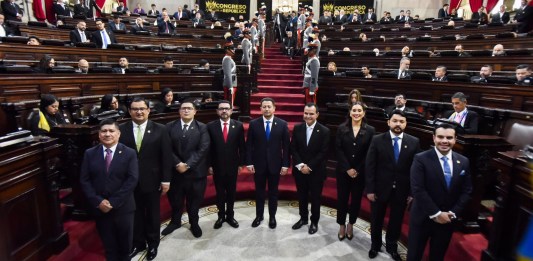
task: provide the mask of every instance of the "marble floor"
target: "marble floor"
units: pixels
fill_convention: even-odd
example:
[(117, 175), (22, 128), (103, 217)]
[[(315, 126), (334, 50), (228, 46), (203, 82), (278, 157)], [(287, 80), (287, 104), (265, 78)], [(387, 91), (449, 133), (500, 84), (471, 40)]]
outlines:
[[(317, 233), (313, 235), (308, 235), (308, 225), (298, 230), (292, 230), (292, 225), (299, 220), (298, 209), (298, 203), (294, 201), (280, 201), (276, 217), (277, 223), (277, 229), (268, 229), (268, 215), (265, 213), (265, 219), (258, 228), (252, 228), (251, 224), (255, 216), (255, 201), (241, 201), (235, 203), (235, 218), (241, 226), (236, 229), (231, 227), (226, 223), (218, 230), (212, 229), (217, 217), (217, 206), (208, 206), (200, 210), (200, 224), (204, 235), (200, 238), (194, 238), (190, 231), (187, 216), (183, 215), (182, 220), (183, 226), (169, 235), (162, 237), (157, 258), (154, 260), (200, 260), (204, 261), (215, 260), (252, 260), (256, 261), (265, 260), (300, 260), (304, 261), (317, 260), (369, 260), (368, 255), (370, 245), (369, 222), (358, 218), (354, 228), (354, 237), (351, 241), (346, 239), (342, 241), (337, 240), (338, 225), (336, 223), (336, 210), (328, 207), (321, 207), (321, 216)], [(380, 252), (377, 258), (372, 260), (392, 260), (386, 252)], [(405, 246), (400, 245), (398, 251), (405, 260), (406, 250)], [(146, 260), (145, 253), (140, 253), (134, 260)], [(161, 230), (166, 227), (167, 221), (161, 225)], [(266, 205), (264, 212), (268, 213)]]

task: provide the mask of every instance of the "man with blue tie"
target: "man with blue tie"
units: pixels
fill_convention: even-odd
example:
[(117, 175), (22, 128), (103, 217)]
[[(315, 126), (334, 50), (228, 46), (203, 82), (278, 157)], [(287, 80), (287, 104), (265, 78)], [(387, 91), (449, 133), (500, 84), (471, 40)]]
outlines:
[(81, 168), (80, 179), (80, 185), (90, 205), (89, 211), (95, 217), (96, 227), (102, 241), (105, 251), (106, 260), (113, 261), (123, 261), (130, 260), (129, 255), (132, 246), (134, 214), (136, 207), (134, 196), (134, 190), (138, 181), (138, 164), (136, 151), (118, 142), (121, 134), (118, 124), (113, 119), (108, 119), (101, 122), (99, 128), (99, 136), (100, 144), (86, 150)]
[(103, 20), (98, 20), (95, 22), (97, 30), (92, 33), (92, 38), (91, 36), (92, 41), (96, 43), (97, 47), (98, 48), (103, 49), (107, 49), (108, 45), (117, 43), (115, 36), (112, 31), (105, 29), (105, 24), (101, 21)]
[(388, 207), (390, 207), (389, 219), (386, 236), (386, 250), (391, 256), (393, 260), (402, 260), (397, 251), (398, 240), (401, 234), (401, 228), (406, 207), (412, 198), (410, 194), (410, 170), (414, 155), (421, 151), (419, 143), (419, 139), (404, 132), (407, 125), (407, 119), (403, 111), (399, 110), (394, 110), (390, 113), (388, 123), (390, 131), (374, 136), (368, 151), (366, 159), (366, 187), (367, 197), (371, 202), (371, 238), (372, 242), (369, 254), (369, 258), (375, 258), (380, 250), (382, 245), (382, 231), (385, 215)]
[(289, 152), (290, 140), (287, 122), (277, 117), (274, 117), (275, 108), (275, 101), (271, 98), (262, 98), (260, 106), (262, 117), (252, 120), (249, 125), (246, 144), (247, 160), (247, 167), (250, 172), (254, 174), (254, 178), (256, 194), (256, 217), (252, 223), (252, 227), (258, 227), (263, 219), (265, 200), (265, 192), (268, 180), (268, 198), (269, 220), (269, 227), (272, 229), (276, 228), (277, 223), (275, 217), (277, 209), (278, 187), (280, 175), (287, 175), (290, 162)]
[(435, 127), (433, 138), (435, 147), (415, 155), (411, 170), (411, 187), (413, 198), (413, 203), (410, 215), (407, 261), (417, 261), (422, 259), (426, 244), (429, 240), (429, 260), (443, 260), (453, 232), (453, 223), (460, 215), (469, 200), (472, 189), (469, 160), (461, 154), (451, 151), (456, 141), (456, 133), (453, 125), (445, 123)]

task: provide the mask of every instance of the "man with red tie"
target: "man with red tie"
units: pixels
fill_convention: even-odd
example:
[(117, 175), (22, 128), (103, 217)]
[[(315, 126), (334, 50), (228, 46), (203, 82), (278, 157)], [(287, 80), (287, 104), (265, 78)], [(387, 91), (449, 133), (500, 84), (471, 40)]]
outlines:
[(161, 34), (173, 34), (174, 32), (175, 27), (171, 21), (167, 12), (163, 12), (162, 14), (162, 18), (157, 21), (158, 29), (158, 33)]
[(235, 199), (237, 178), (245, 159), (245, 147), (244, 130), (242, 122), (230, 118), (232, 113), (232, 107), (229, 101), (223, 100), (218, 104), (217, 113), (220, 118), (207, 124), (207, 128), (210, 136), (210, 166), (208, 170), (213, 176), (216, 192), (216, 202), (218, 210), (218, 218), (214, 225), (214, 229), (219, 229), (225, 221), (234, 228), (240, 227), (238, 223), (235, 219), (233, 207)]

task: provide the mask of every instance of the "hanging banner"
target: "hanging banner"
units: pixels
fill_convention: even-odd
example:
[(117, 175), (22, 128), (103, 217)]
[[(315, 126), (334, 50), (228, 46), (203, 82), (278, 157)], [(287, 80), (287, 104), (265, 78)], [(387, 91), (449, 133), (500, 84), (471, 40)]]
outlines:
[(344, 10), (347, 15), (352, 14), (355, 9), (358, 9), (360, 14), (365, 14), (368, 8), (373, 8), (374, 4), (374, 0), (327, 0), (325, 1), (321, 1), (320, 11), (320, 15), (322, 15), (324, 11), (331, 11), (332, 13), (336, 10)]
[(248, 5), (248, 1), (242, 0), (200, 0), (199, 5), (200, 9), (205, 11), (206, 15), (211, 10), (215, 11), (219, 19), (229, 19), (231, 16), (237, 19), (239, 15), (243, 15), (247, 20), (250, 11)]

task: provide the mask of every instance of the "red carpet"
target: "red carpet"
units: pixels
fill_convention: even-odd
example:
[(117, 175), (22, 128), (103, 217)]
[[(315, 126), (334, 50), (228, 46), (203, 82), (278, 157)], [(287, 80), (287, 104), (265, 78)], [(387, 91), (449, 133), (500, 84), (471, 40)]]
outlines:
[[(251, 98), (251, 114), (254, 119), (261, 115), (259, 108), (261, 98), (270, 97), (276, 101), (276, 115), (289, 122), (290, 131), (295, 124), (302, 121), (304, 100), (301, 87), (303, 78), (301, 74), (300, 60), (291, 60), (287, 57), (280, 54), (279, 48), (265, 48), (265, 58), (262, 62), (261, 73), (258, 74), (258, 83), (259, 93), (253, 94)], [(105, 261), (103, 248), (95, 228), (94, 222), (68, 221), (64, 222), (64, 229), (69, 233), (70, 245), (58, 255), (51, 257), (48, 261), (65, 261), (69, 260), (86, 261)], [(489, 242), (480, 234), (463, 234), (457, 232), (453, 235), (445, 261), (464, 260), (480, 260), (482, 250), (487, 248)], [(238, 177), (237, 194), (237, 200), (254, 199), (254, 187), (253, 176), (247, 173), (243, 173)], [(280, 199), (293, 200), (297, 198), (294, 180), (290, 174), (281, 178), (279, 187), (280, 193)], [(323, 205), (336, 208), (336, 182), (334, 178), (328, 178), (325, 183), (323, 191)], [(215, 205), (215, 191), (212, 177), (208, 177), (208, 182), (203, 205)], [(169, 204), (166, 196), (161, 199), (161, 221), (169, 220), (171, 212)], [(370, 205), (367, 199), (363, 197), (360, 217), (366, 220), (370, 220)], [(407, 242), (409, 212), (405, 214), (402, 230), (402, 241)], [(247, 221), (242, 220), (243, 225), (251, 225), (251, 220)]]

